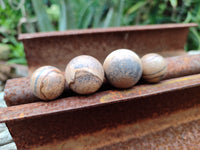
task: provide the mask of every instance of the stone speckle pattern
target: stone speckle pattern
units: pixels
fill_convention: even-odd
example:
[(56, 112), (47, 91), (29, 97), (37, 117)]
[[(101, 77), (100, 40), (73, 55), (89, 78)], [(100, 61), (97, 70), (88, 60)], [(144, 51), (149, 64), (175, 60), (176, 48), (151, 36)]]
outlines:
[(90, 94), (96, 92), (101, 86), (103, 82), (104, 78), (104, 71), (101, 63), (95, 58), (91, 56), (86, 55), (82, 55), (74, 58), (69, 62), (66, 68), (65, 73), (66, 80), (69, 85), (70, 89), (79, 94)]
[(163, 79), (163, 78), (167, 71), (167, 64), (165, 60), (161, 55), (154, 53), (151, 53), (144, 55), (141, 59), (143, 67), (143, 73), (142, 78), (148, 82), (151, 83), (156, 83)]
[(51, 100), (56, 98), (60, 96), (63, 92), (65, 85), (65, 78), (61, 71), (55, 67), (51, 66), (44, 66), (39, 68), (32, 74), (30, 83), (31, 89), (34, 95), (43, 100)]
[(118, 49), (109, 54), (106, 58), (103, 65), (106, 76), (108, 80), (114, 87), (121, 88), (129, 88), (136, 84), (140, 79), (142, 74), (142, 66), (141, 61), (137, 54), (130, 50), (126, 49)]
[[(0, 150), (17, 150), (15, 143), (14, 143), (12, 138), (7, 128), (5, 123), (0, 123)], [(3, 98), (4, 96), (4, 92), (1, 92), (0, 95), (0, 108), (5, 107), (7, 107), (5, 102)]]

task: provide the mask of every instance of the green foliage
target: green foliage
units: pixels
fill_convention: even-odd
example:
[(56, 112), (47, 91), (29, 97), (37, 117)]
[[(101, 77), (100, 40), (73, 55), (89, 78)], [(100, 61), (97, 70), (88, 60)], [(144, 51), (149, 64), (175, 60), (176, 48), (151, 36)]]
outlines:
[(40, 0), (32, 0), (33, 7), (38, 20), (38, 26), (40, 31), (42, 32), (49, 31), (53, 31), (54, 29), (54, 28), (49, 19), (46, 11), (42, 1)]
[[(52, 0), (47, 1), (42, 5), (46, 5), (48, 1), (50, 5), (56, 5), (59, 10), (59, 17), (56, 23), (54, 19), (54, 26), (56, 29), (61, 31), (70, 29), (95, 28), (102, 28), (116, 26), (139, 25), (153, 24), (172, 23), (187, 23), (191, 22), (200, 23), (200, 0), (162, 0), (164, 1), (156, 0), (153, 1), (149, 0), (137, 0), (133, 1), (127, 0), (74, 0), (60, 0), (56, 1)], [(200, 27), (196, 28), (191, 28), (189, 33), (187, 45), (185, 47), (186, 50), (195, 49), (200, 49), (200, 37), (199, 30), (200, 32)], [(56, 9), (55, 14), (49, 13), (50, 17), (55, 15), (58, 16), (58, 9)], [(37, 15), (38, 21), (44, 19), (40, 19), (43, 15), (39, 14), (41, 15)], [(52, 7), (50, 11), (51, 6), (48, 8), (48, 12), (54, 12)], [(41, 7), (42, 3), (40, 0), (39, 4)]]
[[(19, 0), (0, 0), (4, 5), (1, 4), (0, 11), (1, 16), (0, 23), (0, 34), (1, 42), (9, 45), (12, 51), (10, 57), (12, 62), (26, 63), (24, 57), (23, 47), (21, 43), (16, 40), (17, 32), (17, 26), (20, 20), (22, 23), (21, 32), (37, 32), (35, 31), (43, 32), (56, 30), (61, 31), (72, 29), (95, 28), (103, 28), (116, 26), (139, 25), (153, 24), (172, 23), (185, 23), (194, 22), (200, 24), (200, 0), (162, 0), (164, 1), (156, 0), (136, 0), (132, 1), (128, 0), (27, 0), (29, 1)], [(196, 28), (191, 28), (189, 34), (187, 43), (185, 47), (186, 50), (196, 49), (200, 49), (200, 25)], [(16, 7), (12, 8), (14, 4)]]
[[(10, 48), (11, 52), (10, 56), (10, 60), (8, 61), (12, 61), (16, 63), (25, 64), (26, 64), (26, 62), (23, 45), (21, 42), (17, 41), (17, 26), (19, 21), (22, 16), (20, 11), (16, 11), (11, 8), (8, 3), (3, 3), (5, 4), (4, 6), (6, 7), (0, 7), (0, 12), (1, 16), (0, 23), (0, 37), (1, 43), (7, 44)], [(14, 59), (16, 61), (13, 61)], [(20, 59), (20, 63), (19, 61)]]

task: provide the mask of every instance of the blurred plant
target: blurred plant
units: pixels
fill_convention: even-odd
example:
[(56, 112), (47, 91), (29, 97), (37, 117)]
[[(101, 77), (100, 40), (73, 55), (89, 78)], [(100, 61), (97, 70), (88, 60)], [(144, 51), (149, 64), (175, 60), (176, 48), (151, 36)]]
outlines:
[(20, 11), (17, 11), (13, 9), (11, 9), (9, 4), (8, 3), (1, 0), (1, 4), (0, 11), (1, 16), (0, 23), (0, 37), (1, 43), (7, 44), (10, 47), (11, 53), (9, 57), (9, 62), (19, 63), (22, 64), (26, 64), (26, 61), (22, 43), (17, 41), (16, 39), (17, 33), (17, 25), (19, 21), (22, 16)]
[[(66, 30), (69, 29), (75, 29), (103, 27), (116, 26), (120, 26), (123, 14), (123, 9), (124, 1), (126, 0), (118, 0), (120, 1), (114, 0), (111, 1), (107, 0), (100, 0), (102, 1), (96, 0), (72, 0), (74, 1), (68, 0), (60, 0), (55, 2), (50, 0), (51, 6), (47, 8), (45, 12), (45, 8), (46, 4), (40, 0), (32, 0), (33, 5), (38, 21), (38, 26), (41, 32), (42, 31), (51, 31), (56, 29), (60, 31)], [(53, 20), (54, 24), (49, 23)], [(58, 27), (54, 26), (58, 24)], [(56, 22), (56, 18), (57, 20), (58, 18), (57, 23)]]
[(173, 23), (188, 23), (193, 22), (198, 24), (199, 26), (190, 28), (190, 30), (186, 46), (185, 47), (186, 50), (196, 50), (194, 49), (200, 50), (200, 4), (200, 0), (166, 0), (162, 1), (156, 0), (153, 1), (149, 0), (142, 0), (140, 1), (139, 0), (132, 2), (128, 2), (125, 9), (123, 21), (123, 25), (126, 25), (131, 24), (129, 25), (140, 24), (144, 25), (147, 24), (152, 24)]
[[(73, 0), (61, 0), (57, 1), (53, 0), (46, 0), (45, 3), (39, 0), (32, 0), (38, 21), (38, 25), (41, 19), (42, 21), (43, 28), (40, 27), (40, 31), (44, 31), (59, 30), (61, 31), (69, 29), (94, 28), (103, 28), (115, 26), (140, 25), (152, 24), (173, 23), (185, 23), (194, 22), (200, 24), (200, 0), (162, 0), (164, 1), (156, 0), (137, 0), (133, 1), (127, 0)], [(195, 49), (200, 49), (200, 26), (197, 28), (191, 28), (189, 34), (187, 43), (185, 47), (186, 50)], [(42, 8), (46, 8), (44, 7), (47, 6), (47, 2), (51, 6), (45, 9), (48, 10), (38, 13), (39, 9), (35, 6), (36, 4)], [(53, 25), (48, 22), (53, 22)]]

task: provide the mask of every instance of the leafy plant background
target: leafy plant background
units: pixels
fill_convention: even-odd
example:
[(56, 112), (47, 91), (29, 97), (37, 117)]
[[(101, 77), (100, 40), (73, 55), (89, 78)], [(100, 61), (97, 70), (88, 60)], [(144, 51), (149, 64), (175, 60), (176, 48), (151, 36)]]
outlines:
[[(11, 48), (11, 53), (8, 62), (26, 64), (25, 54), (24, 53), (23, 44), (17, 40), (18, 32), (23, 33), (44, 32), (57, 30), (62, 31), (72, 29), (95, 28), (102, 28), (118, 26), (138, 25), (172, 23), (185, 23), (194, 22), (200, 25), (200, 0), (133, 0), (135, 1), (127, 0), (0, 0), (0, 43), (6, 44)], [(189, 34), (185, 50), (196, 50), (200, 49), (200, 26), (191, 28)]]

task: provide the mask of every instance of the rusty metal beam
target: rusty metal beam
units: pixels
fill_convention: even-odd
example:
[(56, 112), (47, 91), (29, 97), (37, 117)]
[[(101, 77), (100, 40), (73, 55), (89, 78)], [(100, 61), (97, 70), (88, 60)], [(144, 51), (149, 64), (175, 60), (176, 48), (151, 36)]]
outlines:
[(138, 150), (139, 149), (172, 149), (181, 150), (185, 148), (188, 149), (199, 149), (200, 145), (198, 140), (200, 120), (200, 106), (198, 106), (193, 108), (187, 109), (183, 111), (178, 111), (171, 114), (166, 114), (159, 117), (136, 122), (134, 123), (124, 124), (111, 128), (107, 128), (93, 133), (80, 136), (59, 142), (55, 142), (51, 143), (41, 146), (36, 146), (32, 149), (36, 150), (47, 149), (58, 149), (56, 150), (65, 149), (74, 149), (78, 150), (87, 149), (97, 149), (99, 150), (116, 149), (130, 150), (134, 149)]
[(102, 29), (92, 29), (76, 30), (61, 32), (36, 33), (32, 34), (25, 34), (19, 35), (19, 40), (23, 41), (24, 46), (30, 74), (37, 68), (44, 65), (51, 65), (55, 66), (64, 71), (67, 63), (73, 58), (78, 55), (85, 54), (93, 56), (97, 58), (101, 62), (103, 62), (107, 55), (111, 52), (116, 49), (123, 48), (132, 49), (141, 56), (147, 53), (154, 52), (162, 54), (164, 56), (170, 56), (184, 54), (184, 45), (186, 41), (189, 27), (198, 26), (194, 22), (189, 24), (173, 24), (155, 25), (139, 26), (125, 27), (121, 27)]
[(182, 90), (187, 88), (196, 87), (200, 86), (200, 74), (196, 74), (198, 75), (187, 76), (185, 77), (168, 80), (163, 81), (157, 84), (146, 84), (138, 85), (130, 89), (124, 90), (113, 90), (101, 91), (92, 95), (86, 96), (73, 96), (62, 98), (59, 99), (54, 101), (48, 102), (40, 102), (27, 104), (16, 106), (9, 107), (7, 108), (1, 109), (0, 116), (0, 122), (4, 122), (21, 119), (40, 116), (43, 115), (47, 115), (61, 112), (70, 111), (74, 110), (99, 106), (107, 104), (116, 103), (133, 100), (135, 100), (139, 98), (143, 98), (150, 97), (154, 95), (178, 91), (178, 90)]
[[(65, 149), (140, 149), (140, 147), (147, 149), (163, 148), (182, 149), (187, 146), (199, 149), (198, 140), (195, 136), (198, 131), (198, 127), (200, 120), (200, 96), (199, 91), (200, 85), (200, 81), (199, 66), (199, 54), (194, 56), (183, 56), (171, 58), (167, 58), (168, 64), (168, 72), (164, 80), (157, 84), (139, 84), (130, 89), (122, 90), (114, 89), (105, 83), (103, 87), (96, 93), (88, 96), (78, 96), (68, 90), (58, 100), (47, 102), (40, 101), (30, 93), (29, 84), (29, 78), (8, 80), (5, 91), (5, 99), (8, 105), (14, 105), (22, 103), (33, 102), (28, 104), (23, 104), (0, 109), (0, 122), (6, 122), (10, 132), (13, 137), (18, 149), (33, 149), (37, 150), (56, 149), (58, 150)], [(165, 56), (184, 54), (183, 48), (185, 43), (189, 27), (198, 25), (196, 24), (168, 24), (166, 25), (140, 26), (103, 29), (93, 29), (46, 33), (30, 34), (26, 34), (20, 35), (19, 39), (23, 41), (25, 47), (26, 55), (30, 69), (30, 73), (36, 68), (43, 65), (53, 65), (63, 70), (70, 59), (77, 55), (86, 54), (94, 56), (102, 62), (109, 53), (115, 49), (122, 48), (134, 49), (140, 56), (150, 52), (157, 52)], [(174, 77), (185, 76), (173, 79), (167, 79)]]
[[(20, 79), (16, 79), (8, 80), (4, 91), (5, 91), (5, 95), (4, 98), (8, 106), (18, 105), (28, 103), (39, 101), (40, 101), (40, 99), (34, 96), (30, 88), (30, 79), (28, 78), (22, 78)], [(172, 57), (166, 58), (168, 66), (168, 68), (166, 76), (163, 78), (166, 79), (178, 77), (200, 73), (200, 54), (197, 55), (187, 55)], [(73, 95), (73, 93), (70, 93), (69, 89), (66, 89), (62, 96), (60, 97), (68, 97), (71, 95)], [(113, 89), (110, 87), (105, 83), (104, 82), (102, 89), (107, 90)], [(138, 88), (137, 86), (133, 88)]]
[(181, 56), (171, 57), (166, 58), (167, 64), (167, 73), (164, 78), (165, 79), (175, 78), (177, 77), (189, 75), (194, 74), (200, 73), (200, 54), (196, 54), (198, 55), (185, 55)]
[[(183, 111), (194, 107), (198, 107), (200, 103), (200, 96), (199, 92), (200, 84), (200, 74), (190, 76), (167, 80), (163, 81), (159, 84), (147, 85), (139, 85), (131, 89), (119, 91), (120, 90), (111, 90), (99, 92), (90, 96), (75, 96), (49, 102), (39, 102), (15, 106), (1, 109), (0, 114), (0, 118), (1, 122), (6, 122), (7, 125), (19, 149), (26, 149), (39, 147), (44, 146), (44, 149), (50, 144), (53, 150), (55, 147), (62, 149), (63, 143), (69, 143), (83, 137), (83, 141), (80, 142), (85, 144), (81, 148), (85, 146), (99, 146), (106, 147), (110, 145), (116, 144), (116, 138), (118, 138), (117, 144), (121, 143), (118, 141), (123, 141), (123, 137), (119, 136), (122, 130), (118, 130), (121, 126), (128, 128), (126, 132), (121, 134), (128, 137), (131, 133), (141, 140), (143, 131), (148, 130), (156, 134), (157, 130), (150, 130), (155, 126), (155, 122), (150, 125), (142, 126), (146, 121), (150, 121), (153, 119), (159, 118), (161, 124), (166, 118), (162, 116), (176, 114), (177, 111)], [(100, 137), (99, 141), (103, 140), (104, 136), (112, 137), (111, 131), (116, 129), (118, 137), (114, 134), (109, 143), (102, 143), (103, 145), (92, 144), (95, 139), (86, 137), (97, 133)], [(129, 125), (140, 129), (141, 133), (136, 134), (130, 127), (130, 134), (129, 131)], [(182, 116), (182, 120), (178, 117), (174, 118), (173, 123), (180, 119), (181, 120), (187, 122), (189, 117)], [(168, 132), (165, 132), (164, 127), (165, 127), (163, 122), (162, 134), (163, 132), (163, 139), (168, 136)], [(194, 109), (193, 116), (200, 115), (198, 109)], [(77, 145), (72, 142), (72, 146), (76, 147)], [(101, 137), (101, 136), (102, 130), (105, 135)], [(136, 141), (129, 143), (130, 146)], [(169, 126), (174, 127), (174, 123)], [(128, 139), (123, 142), (128, 143)]]

